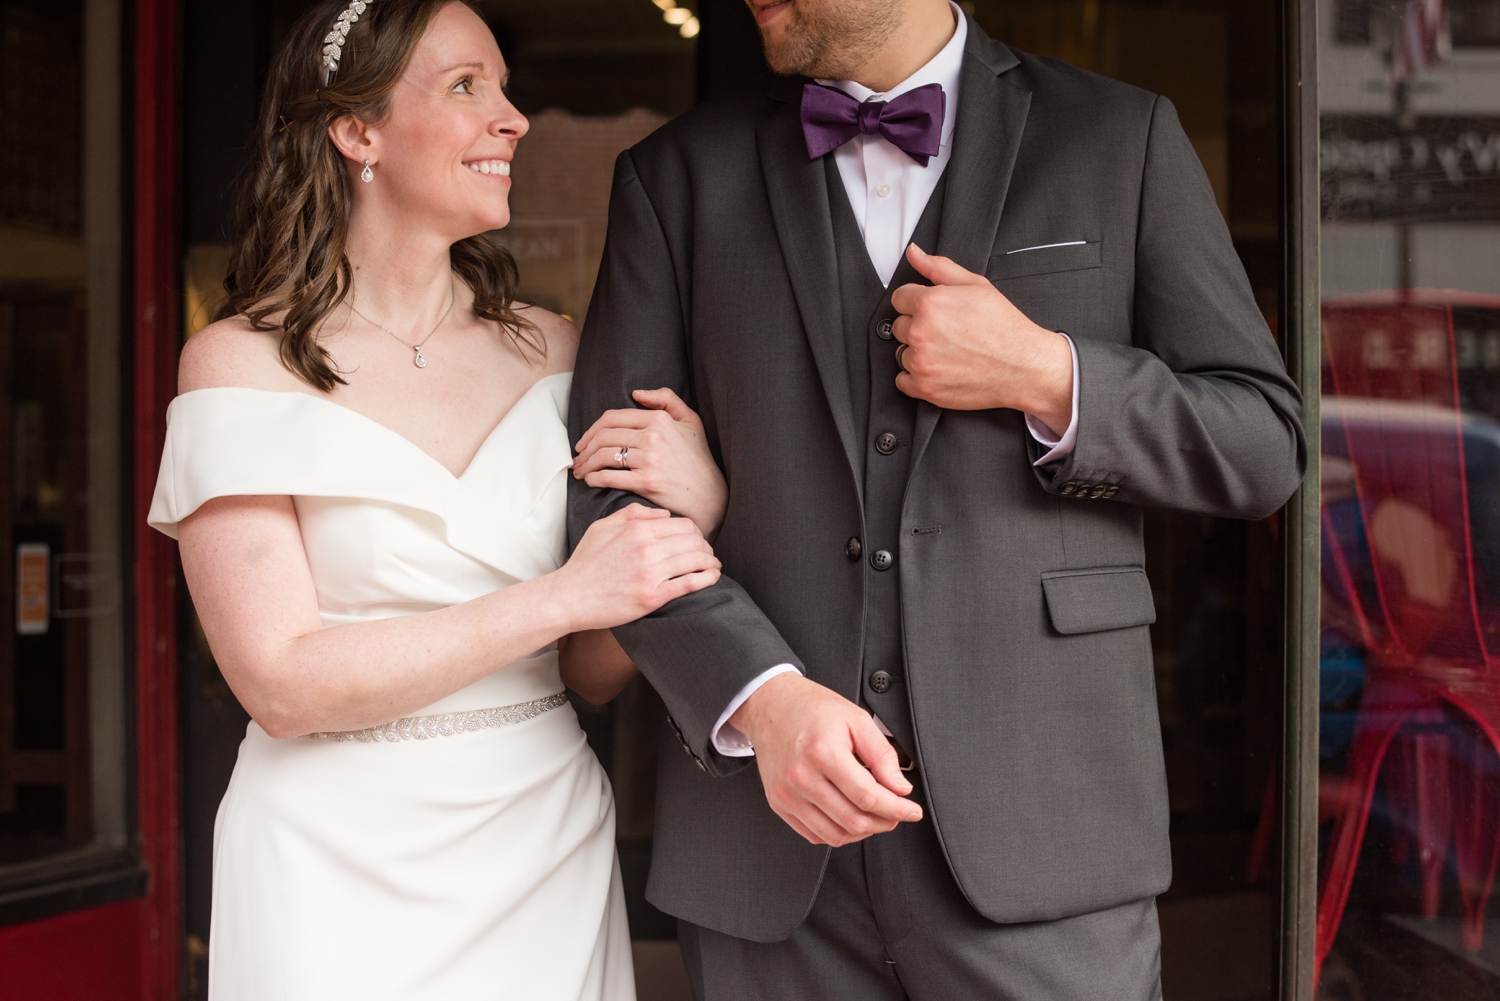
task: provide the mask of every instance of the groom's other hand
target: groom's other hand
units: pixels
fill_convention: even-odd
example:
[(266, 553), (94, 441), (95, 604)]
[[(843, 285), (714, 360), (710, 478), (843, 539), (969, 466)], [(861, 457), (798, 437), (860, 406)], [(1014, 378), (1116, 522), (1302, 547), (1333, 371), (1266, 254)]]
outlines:
[(868, 712), (829, 689), (796, 673), (777, 676), (758, 689), (732, 716), (730, 722), (749, 738), (753, 746), (767, 799), (773, 810), (808, 842), (838, 847), (892, 830), (900, 822), (921, 820), (922, 808), (906, 797), (913, 788), (900, 771), (897, 755)]
[(892, 305), (900, 314), (893, 323), (892, 333), (901, 344), (897, 388), (905, 394), (952, 410), (1015, 409), (1032, 415), (1059, 433), (1070, 425), (1072, 414), (1072, 352), (1066, 338), (1031, 321), (983, 276), (969, 271), (950, 259), (927, 254), (914, 244), (907, 248), (908, 261), (934, 285), (905, 284), (892, 294)]

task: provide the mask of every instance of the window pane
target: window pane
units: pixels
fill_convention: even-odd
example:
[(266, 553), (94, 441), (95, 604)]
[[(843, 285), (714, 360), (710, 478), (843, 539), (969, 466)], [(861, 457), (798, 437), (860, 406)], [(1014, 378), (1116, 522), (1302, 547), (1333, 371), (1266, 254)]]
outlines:
[(8, 0), (0, 4), (0, 492), (0, 890), (37, 882), (60, 861), (126, 845), (121, 537), (121, 436), (119, 354), (119, 5), (75, 0)]
[(1500, 988), (1500, 928), (1489, 917), (1500, 830), (1500, 503), (1500, 156), (1500, 1), (1363, 3), (1362, 32), (1342, 31), (1350, 4), (1324, 0), (1320, 46), (1322, 209), (1322, 566), (1319, 922), (1320, 997), (1365, 999), (1492, 998)]

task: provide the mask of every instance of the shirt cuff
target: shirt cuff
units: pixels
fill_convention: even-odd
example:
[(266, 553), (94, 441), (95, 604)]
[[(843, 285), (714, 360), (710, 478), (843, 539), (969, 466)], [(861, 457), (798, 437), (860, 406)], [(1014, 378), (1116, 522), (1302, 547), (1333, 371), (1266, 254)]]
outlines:
[(787, 673), (802, 673), (790, 663), (783, 663), (771, 668), (755, 678), (740, 691), (717, 720), (710, 734), (710, 744), (720, 754), (727, 757), (750, 757), (754, 755), (754, 749), (749, 739), (729, 722), (730, 717), (758, 690), (774, 677)]
[(1038, 467), (1063, 460), (1073, 452), (1076, 445), (1080, 395), (1079, 388), (1079, 358), (1077, 348), (1071, 337), (1061, 333), (1068, 341), (1072, 356), (1072, 390), (1070, 422), (1065, 432), (1060, 438), (1044, 423), (1029, 413), (1025, 415), (1026, 425), (1033, 438), (1040, 444), (1050, 450), (1033, 464)]

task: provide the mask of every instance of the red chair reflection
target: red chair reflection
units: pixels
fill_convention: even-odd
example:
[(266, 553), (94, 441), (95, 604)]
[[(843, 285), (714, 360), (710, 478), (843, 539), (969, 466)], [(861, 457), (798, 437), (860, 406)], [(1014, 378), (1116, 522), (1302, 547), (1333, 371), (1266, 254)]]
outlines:
[[(1345, 910), (1382, 765), (1387, 803), (1396, 823), (1398, 856), (1415, 846), (1422, 874), (1424, 915), (1436, 917), (1449, 843), (1453, 846), (1463, 910), (1463, 944), (1474, 951), (1482, 944), (1484, 916), (1500, 853), (1500, 781), (1494, 759), (1500, 748), (1500, 611), (1476, 566), (1454, 329), (1454, 307), (1500, 310), (1500, 297), (1416, 291), (1339, 300), (1324, 306), (1325, 382), (1324, 456), (1326, 462), (1348, 461), (1358, 515), (1338, 526), (1324, 497), (1325, 593), (1346, 605), (1368, 658), (1345, 778), (1325, 785), (1321, 799), (1334, 816), (1316, 928), (1316, 969), (1321, 970)], [(1481, 738), (1462, 740), (1454, 715), (1470, 721)], [(1357, 520), (1364, 538), (1348, 527)]]

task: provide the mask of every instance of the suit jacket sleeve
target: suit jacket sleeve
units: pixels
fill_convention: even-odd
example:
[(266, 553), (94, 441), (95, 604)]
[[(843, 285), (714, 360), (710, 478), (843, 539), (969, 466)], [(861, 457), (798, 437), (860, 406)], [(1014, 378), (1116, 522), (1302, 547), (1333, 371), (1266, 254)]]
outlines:
[[(669, 387), (694, 406), (686, 321), (687, 291), (661, 222), (637, 174), (630, 151), (617, 159), (605, 251), (577, 357), (571, 397), (569, 431), (574, 444), (605, 410), (631, 408), (634, 389)], [(674, 601), (652, 615), (612, 631), (662, 697), (684, 746), (710, 772), (727, 775), (754, 759), (722, 757), (709, 746), (709, 732), (732, 699), (753, 679), (780, 662), (804, 667), (744, 588), (725, 575), (715, 586)], [(593, 522), (630, 503), (649, 503), (625, 491), (594, 489), (578, 480), (569, 480), (569, 537), (574, 546)]]
[[(1083, 498), (1096, 487), (1117, 488), (1109, 498), (1140, 505), (1178, 509), (1222, 517), (1261, 518), (1279, 509), (1299, 484), (1307, 463), (1301, 400), (1257, 306), (1204, 171), (1169, 101), (1158, 97), (1153, 111), (1141, 185), (1136, 247), (1132, 346), (1077, 338), (1079, 365), (1079, 426), (1075, 450), (1061, 465), (1037, 472), (1047, 490)], [(1034, 460), (1042, 447), (1030, 441)]]

